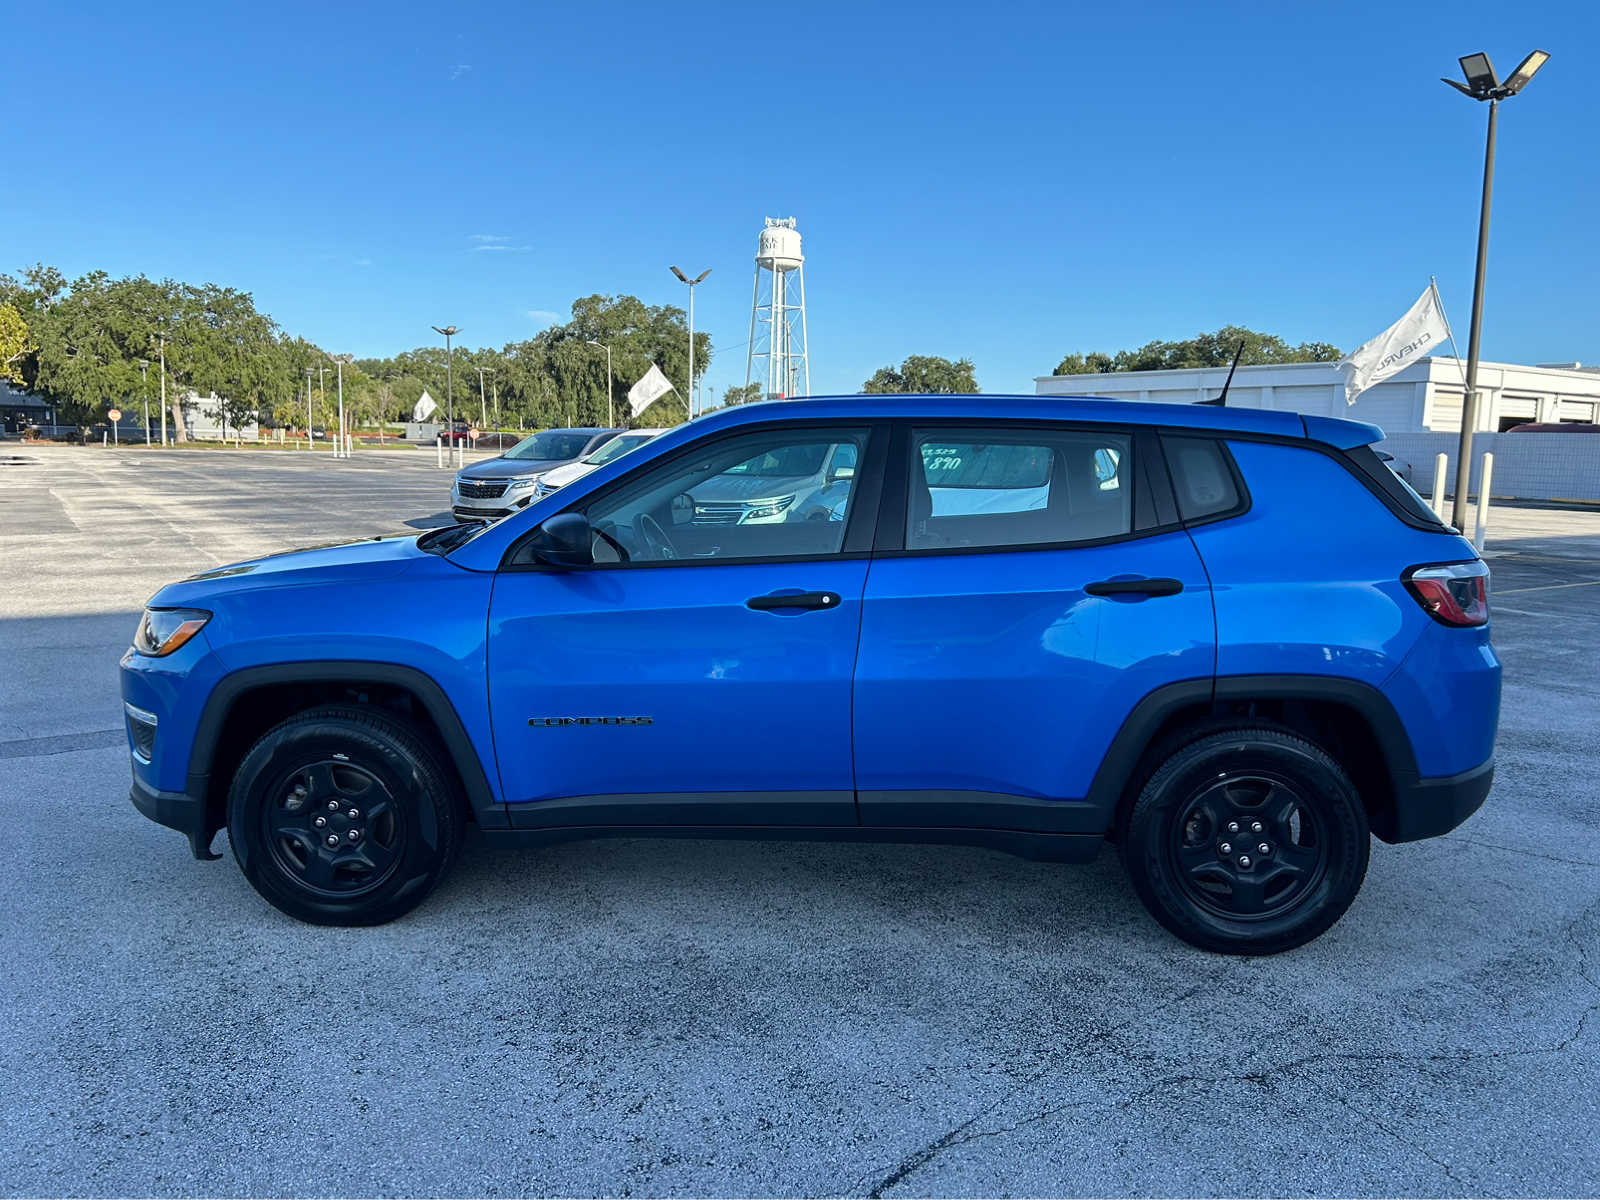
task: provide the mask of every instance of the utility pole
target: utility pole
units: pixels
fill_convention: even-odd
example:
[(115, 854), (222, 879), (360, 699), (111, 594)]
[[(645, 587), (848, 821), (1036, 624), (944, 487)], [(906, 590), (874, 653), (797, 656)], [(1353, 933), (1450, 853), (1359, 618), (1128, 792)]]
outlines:
[(306, 369), (307, 379), (307, 411), (308, 415), (307, 434), (307, 444), (308, 450), (313, 449), (312, 442), (313, 405), (312, 392), (312, 382), (313, 370), (309, 365)]
[(480, 365), (477, 368), (480, 378), (481, 428), (488, 430), (488, 405), (485, 392), (485, 368)]
[[(1489, 103), (1472, 310), (1471, 314), (1467, 371), (1457, 458), (1452, 523), (1459, 530), (1467, 530), (1472, 442), (1478, 415), (1478, 372), (1482, 310), (1486, 273), (1490, 214), (1499, 103), (1519, 93), (1551, 56), (1537, 49), (1525, 57), (1508, 80), (1501, 84), (1486, 52), (1465, 56), (1459, 59), (1467, 84), (1448, 79), (1441, 80), (1472, 99)], [(1487, 477), (1480, 481), (1480, 492), (1487, 486)]]
[(144, 412), (144, 426), (147, 448), (151, 443), (151, 433), (149, 412), (148, 375), (147, 377), (148, 360), (142, 358), (137, 360), (141, 373), (141, 388)]
[[(607, 421), (609, 427), (615, 427), (613, 397), (614, 388), (612, 366), (612, 352), (609, 346), (594, 340), (587, 340), (587, 344), (605, 350), (607, 366), (607, 394), (608, 412)], [(691, 334), (691, 356), (692, 354), (692, 332)]]
[(353, 355), (331, 355), (337, 365), (338, 383), (338, 407), (339, 441), (337, 449), (337, 457), (348, 458), (349, 454), (342, 384), (342, 368), (345, 363), (353, 360)]
[(165, 335), (157, 335), (160, 349), (161, 416), (161, 438), (164, 449), (168, 446), (167, 411), (166, 386), (164, 352)]
[[(451, 444), (455, 445), (455, 436), (453, 406), (453, 354), (450, 340), (461, 332), (457, 326), (450, 325), (445, 327), (431, 326), (434, 330), (446, 338), (447, 348), (447, 412)], [(464, 461), (464, 450), (458, 454), (458, 463)]]
[(669, 268), (675, 276), (689, 288), (688, 320), (689, 336), (689, 395), (684, 398), (691, 418), (697, 415), (694, 400), (695, 387), (694, 366), (694, 288), (712, 272), (708, 268), (692, 281), (675, 265)]

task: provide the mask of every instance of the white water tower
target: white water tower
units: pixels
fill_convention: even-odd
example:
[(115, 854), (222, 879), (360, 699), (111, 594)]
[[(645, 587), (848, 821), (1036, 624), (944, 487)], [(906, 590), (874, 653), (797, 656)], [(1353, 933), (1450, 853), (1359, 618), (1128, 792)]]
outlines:
[(761, 381), (766, 399), (810, 394), (801, 238), (793, 218), (782, 219), (766, 218), (758, 241), (746, 384)]

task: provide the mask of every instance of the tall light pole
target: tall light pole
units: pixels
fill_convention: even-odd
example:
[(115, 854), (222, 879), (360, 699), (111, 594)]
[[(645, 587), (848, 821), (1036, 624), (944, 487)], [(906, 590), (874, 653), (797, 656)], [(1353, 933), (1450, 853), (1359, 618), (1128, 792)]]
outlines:
[(688, 320), (689, 332), (689, 396), (685, 398), (692, 419), (696, 414), (694, 399), (695, 388), (694, 367), (694, 288), (712, 272), (709, 268), (691, 281), (675, 264), (670, 269), (675, 276), (689, 288)]
[(144, 425), (147, 447), (151, 444), (151, 438), (149, 412), (148, 378), (147, 376), (148, 360), (140, 358), (137, 362), (141, 372), (141, 388), (144, 411)]
[(306, 369), (307, 379), (307, 411), (308, 415), (307, 434), (307, 444), (308, 450), (314, 449), (313, 442), (313, 423), (314, 419), (312, 385), (313, 369), (309, 365)]
[(348, 362), (353, 361), (353, 354), (329, 355), (336, 362), (338, 377), (338, 416), (339, 434), (338, 457), (348, 457), (347, 448), (346, 427), (342, 383), (342, 367)]
[(164, 352), (164, 335), (157, 335), (160, 349), (161, 419), (161, 439), (164, 448), (168, 446), (167, 413), (166, 386)]
[(447, 348), (447, 410), (449, 429), (449, 436), (453, 446), (455, 441), (455, 435), (453, 411), (453, 354), (451, 348), (451, 339), (460, 333), (460, 329), (452, 324), (444, 327), (432, 326), (434, 330), (446, 338)]
[[(612, 352), (610, 347), (595, 340), (587, 340), (586, 344), (605, 350), (607, 367), (607, 378), (608, 426), (614, 427)], [(692, 331), (691, 333), (691, 364), (692, 362)], [(692, 316), (691, 318), (691, 332), (692, 330)]]
[(481, 428), (488, 430), (488, 420), (487, 416), (488, 408), (484, 381), (486, 368), (479, 366), (477, 368), (480, 378)]
[(1472, 54), (1459, 60), (1467, 82), (1463, 84), (1447, 78), (1441, 80), (1472, 99), (1489, 103), (1473, 301), (1471, 315), (1466, 385), (1457, 455), (1455, 491), (1451, 523), (1458, 529), (1468, 529), (1468, 492), (1470, 481), (1472, 439), (1478, 415), (1478, 371), (1483, 297), (1485, 284), (1491, 200), (1499, 102), (1519, 93), (1551, 56), (1539, 49), (1526, 56), (1506, 82), (1500, 83), (1487, 53)]

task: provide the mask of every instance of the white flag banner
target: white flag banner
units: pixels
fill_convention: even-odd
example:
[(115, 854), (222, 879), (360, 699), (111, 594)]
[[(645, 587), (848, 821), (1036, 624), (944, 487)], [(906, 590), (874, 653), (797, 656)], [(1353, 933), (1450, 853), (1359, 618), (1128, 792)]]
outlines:
[(437, 404), (425, 390), (413, 410), (413, 422), (425, 422), (437, 409)]
[(1347, 405), (1354, 404), (1360, 393), (1390, 377), (1435, 349), (1450, 335), (1435, 288), (1431, 285), (1402, 318), (1379, 335), (1357, 348), (1338, 364), (1346, 371), (1345, 384)]
[(675, 388), (656, 365), (652, 364), (644, 376), (629, 389), (628, 398), (633, 416), (637, 417), (652, 403)]

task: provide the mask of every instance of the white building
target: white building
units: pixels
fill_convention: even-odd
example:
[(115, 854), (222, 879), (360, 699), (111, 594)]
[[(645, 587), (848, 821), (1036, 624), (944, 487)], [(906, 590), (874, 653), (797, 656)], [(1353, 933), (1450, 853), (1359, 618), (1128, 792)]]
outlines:
[[(1347, 417), (1376, 424), (1390, 434), (1436, 431), (1459, 432), (1463, 405), (1464, 359), (1428, 356), (1360, 395), (1352, 406), (1345, 403), (1342, 372), (1334, 362), (1239, 366), (1228, 394), (1228, 407), (1277, 409), (1317, 415)], [(1533, 366), (1480, 362), (1478, 431), (1499, 432), (1524, 422), (1595, 423), (1600, 417), (1600, 369), (1574, 363)], [(1035, 389), (1039, 395), (1089, 395), (1129, 401), (1188, 403), (1218, 397), (1229, 370), (1224, 367), (1039, 377)]]

